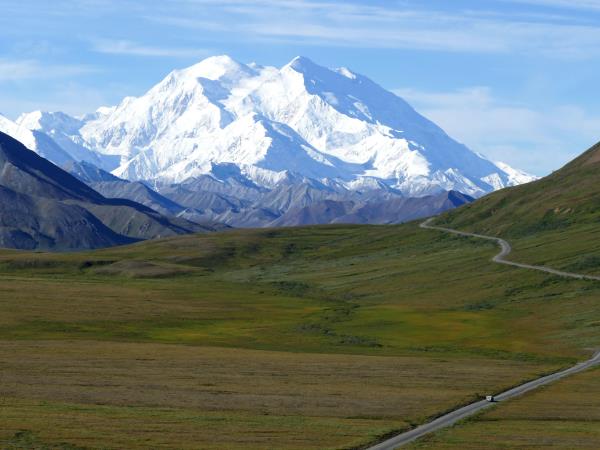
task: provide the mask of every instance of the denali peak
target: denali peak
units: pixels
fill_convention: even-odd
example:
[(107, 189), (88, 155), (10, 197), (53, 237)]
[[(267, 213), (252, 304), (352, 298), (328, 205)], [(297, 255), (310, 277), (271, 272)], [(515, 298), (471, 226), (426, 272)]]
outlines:
[(212, 170), (216, 165), (231, 164), (237, 166), (241, 174), (257, 185), (268, 186), (290, 173), (327, 183), (334, 182), (352, 189), (362, 186), (384, 185), (408, 196), (420, 196), (442, 191), (456, 190), (472, 196), (479, 196), (500, 188), (529, 181), (535, 178), (503, 164), (492, 162), (449, 137), (442, 129), (418, 113), (405, 101), (369, 79), (346, 68), (330, 69), (321, 66), (304, 57), (297, 57), (281, 68), (240, 63), (227, 56), (214, 56), (182, 70), (175, 70), (141, 97), (128, 97), (115, 107), (102, 109), (81, 119), (68, 120), (63, 115), (44, 121), (37, 112), (22, 116), (18, 123), (61, 139), (60, 145), (76, 159), (84, 159), (110, 170), (117, 176), (128, 179), (175, 183), (203, 175), (218, 177)]

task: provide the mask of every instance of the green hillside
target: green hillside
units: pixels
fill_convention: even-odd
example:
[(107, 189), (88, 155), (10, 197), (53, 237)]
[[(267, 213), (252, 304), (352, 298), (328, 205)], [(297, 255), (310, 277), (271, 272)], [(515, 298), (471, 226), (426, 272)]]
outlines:
[(442, 215), (435, 223), (456, 229), (503, 237), (512, 242), (514, 253), (509, 257), (517, 261), (550, 266), (571, 271), (594, 274), (600, 274), (600, 144), (597, 144), (567, 165), (548, 176), (535, 182), (495, 192), (475, 202)]
[(562, 230), (575, 226), (580, 227), (587, 224), (596, 224), (600, 222), (600, 143), (556, 172), (535, 182), (495, 192), (473, 203), (447, 213), (438, 222), (462, 229), (468, 229), (515, 238), (520, 238), (543, 232)]
[[(460, 230), (501, 237), (510, 241), (514, 251), (508, 256), (511, 260), (556, 268), (579, 273), (600, 275), (600, 145), (599, 143), (561, 169), (544, 178), (532, 183), (495, 192), (473, 203), (449, 212), (436, 219), (435, 224)], [(451, 428), (420, 439), (408, 448), (449, 449), (480, 448), (480, 443), (485, 442), (486, 448), (597, 448), (600, 444), (600, 423), (598, 419), (598, 369), (572, 377), (497, 406), (488, 411), (466, 420)], [(588, 350), (593, 351), (600, 349), (600, 321), (590, 321), (586, 319), (595, 315), (596, 306), (585, 307), (577, 306), (569, 313), (579, 317), (579, 324), (573, 324), (564, 330), (565, 334), (584, 332), (588, 337)], [(568, 295), (564, 293), (550, 298), (540, 308), (546, 309), (557, 303), (569, 304)], [(515, 277), (526, 276), (527, 270), (516, 271)], [(588, 288), (594, 291), (596, 282), (589, 282)]]

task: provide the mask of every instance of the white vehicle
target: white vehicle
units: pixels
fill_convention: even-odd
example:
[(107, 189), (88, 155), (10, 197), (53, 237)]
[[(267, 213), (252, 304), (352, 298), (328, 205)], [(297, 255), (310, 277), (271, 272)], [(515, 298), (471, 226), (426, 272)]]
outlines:
[(492, 395), (487, 395), (486, 397), (486, 401), (490, 402), (494, 402), (495, 401), (495, 397)]

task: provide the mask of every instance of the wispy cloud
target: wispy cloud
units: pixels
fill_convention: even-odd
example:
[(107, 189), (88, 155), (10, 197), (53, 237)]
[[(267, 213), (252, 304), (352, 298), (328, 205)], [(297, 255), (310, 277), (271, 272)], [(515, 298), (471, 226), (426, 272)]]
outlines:
[(31, 79), (63, 78), (96, 72), (98, 69), (90, 66), (71, 64), (44, 64), (36, 60), (20, 60), (0, 58), (0, 82), (5, 81), (21, 81)]
[(211, 52), (205, 49), (174, 47), (166, 47), (146, 45), (126, 40), (115, 40), (101, 39), (93, 42), (93, 50), (100, 53), (120, 55), (146, 56), (153, 57), (163, 57), (182, 58), (206, 56)]
[(567, 162), (600, 138), (600, 117), (574, 105), (560, 105), (550, 108), (538, 109), (522, 104), (500, 100), (489, 87), (478, 86), (461, 89), (449, 92), (432, 92), (409, 89), (398, 89), (394, 91), (415, 106), (420, 112), (440, 125), (451, 135), (474, 149), (496, 160), (503, 160), (542, 176), (559, 164)]
[[(420, 8), (414, 1), (383, 6), (317, 1), (290, 0), (286, 1), (258, 0), (242, 1), (234, 0), (177, 0), (182, 6), (183, 14), (173, 14), (171, 9), (159, 15), (146, 16), (150, 20), (167, 25), (207, 31), (227, 31), (237, 38), (242, 35), (249, 39), (278, 42), (295, 42), (305, 44), (378, 48), (395, 48), (458, 52), (541, 54), (555, 58), (590, 58), (600, 56), (600, 26), (577, 18), (570, 18), (559, 15), (526, 14), (522, 13), (500, 14), (481, 8), (477, 10), (457, 10), (453, 12)], [(211, 17), (210, 21), (186, 13), (186, 5), (205, 8)], [(589, 0), (574, 0), (582, 6), (600, 6), (600, 2)], [(567, 4), (566, 0), (539, 0), (539, 3)], [(504, 0), (511, 1), (537, 3), (537, 0)]]
[(592, 10), (596, 10), (600, 11), (600, 0), (502, 0), (507, 2), (524, 4), (545, 7), (552, 7), (570, 9)]

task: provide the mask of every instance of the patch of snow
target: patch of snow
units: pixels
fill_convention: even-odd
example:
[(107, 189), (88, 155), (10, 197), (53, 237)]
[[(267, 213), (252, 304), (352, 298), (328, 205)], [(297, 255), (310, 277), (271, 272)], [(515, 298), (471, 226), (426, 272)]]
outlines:
[(338, 73), (345, 77), (353, 80), (357, 78), (356, 74), (355, 74), (345, 67), (341, 67), (336, 70)]
[(482, 182), (483, 181), (489, 185), (495, 190), (497, 190), (501, 189), (505, 186), (500, 175), (498, 173), (494, 173), (482, 178)]
[(0, 131), (19, 141), (27, 148), (58, 165), (62, 165), (73, 161), (73, 158), (46, 134), (36, 130), (31, 130), (9, 119), (4, 116), (0, 115)]
[(516, 185), (528, 183), (536, 180), (540, 178), (536, 176), (532, 175), (518, 169), (513, 168), (507, 164), (502, 162), (495, 162), (495, 165), (503, 172), (508, 176), (509, 181), (509, 185)]

